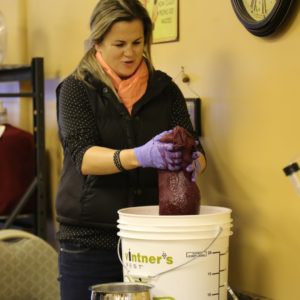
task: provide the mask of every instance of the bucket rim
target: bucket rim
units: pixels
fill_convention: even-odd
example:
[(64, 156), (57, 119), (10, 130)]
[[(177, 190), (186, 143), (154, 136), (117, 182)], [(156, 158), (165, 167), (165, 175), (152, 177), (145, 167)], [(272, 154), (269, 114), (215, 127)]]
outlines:
[[(201, 205), (200, 208), (200, 214), (190, 215), (161, 215), (157, 214), (153, 215), (142, 213), (128, 213), (128, 211), (135, 211), (135, 212), (139, 211), (152, 210), (156, 210), (158, 213), (159, 206), (157, 205), (150, 205), (148, 206), (136, 206), (123, 208), (118, 210), (117, 213), (121, 216), (127, 216), (139, 218), (149, 218), (158, 217), (161, 219), (171, 219), (169, 218), (176, 219), (184, 219), (188, 217), (190, 219), (198, 219), (200, 215), (202, 218), (205, 217), (210, 217), (215, 216), (222, 215), (225, 213), (231, 213), (233, 209), (226, 207), (217, 206)], [(204, 209), (209, 209), (218, 210), (218, 212), (211, 213), (205, 214), (201, 214), (201, 210), (206, 210)]]

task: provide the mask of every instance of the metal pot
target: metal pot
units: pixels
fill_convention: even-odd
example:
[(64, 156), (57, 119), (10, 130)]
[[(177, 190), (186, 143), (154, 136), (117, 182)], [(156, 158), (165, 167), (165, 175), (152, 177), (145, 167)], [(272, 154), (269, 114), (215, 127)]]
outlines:
[(151, 300), (150, 291), (152, 285), (140, 283), (133, 283), (117, 282), (115, 283), (108, 283), (96, 285), (90, 288), (92, 292), (91, 300)]

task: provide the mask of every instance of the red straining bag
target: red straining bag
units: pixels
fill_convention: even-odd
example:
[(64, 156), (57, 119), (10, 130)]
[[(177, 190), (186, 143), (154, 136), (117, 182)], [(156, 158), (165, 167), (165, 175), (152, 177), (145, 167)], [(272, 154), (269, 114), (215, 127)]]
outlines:
[(176, 126), (172, 132), (163, 136), (160, 140), (163, 142), (170, 142), (174, 144), (176, 150), (179, 149), (183, 152), (182, 167), (182, 171), (173, 171), (159, 170), (159, 215), (185, 215), (198, 214), (200, 207), (200, 192), (196, 183), (191, 180), (191, 173), (186, 171), (185, 170), (188, 164), (192, 163), (192, 154), (196, 149), (196, 144), (192, 135), (182, 127)]

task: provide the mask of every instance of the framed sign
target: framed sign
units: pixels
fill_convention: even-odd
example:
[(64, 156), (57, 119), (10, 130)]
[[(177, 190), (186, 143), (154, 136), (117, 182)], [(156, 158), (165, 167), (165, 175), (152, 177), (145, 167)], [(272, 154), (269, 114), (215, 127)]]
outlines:
[(200, 138), (201, 134), (201, 99), (199, 98), (188, 98), (184, 99), (186, 100), (187, 107), (190, 117), (193, 127), (196, 133)]
[(153, 38), (153, 43), (159, 43), (175, 41), (179, 39), (178, 29), (179, 25), (178, 26), (179, 14), (179, 0), (141, 0), (141, 1), (148, 11), (154, 25)]

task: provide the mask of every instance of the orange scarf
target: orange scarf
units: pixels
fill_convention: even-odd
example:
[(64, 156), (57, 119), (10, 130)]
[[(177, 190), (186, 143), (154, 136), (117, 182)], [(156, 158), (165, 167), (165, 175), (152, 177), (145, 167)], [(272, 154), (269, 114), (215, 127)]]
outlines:
[(122, 102), (129, 112), (131, 113), (133, 106), (145, 93), (147, 87), (148, 75), (148, 69), (144, 59), (133, 75), (127, 79), (123, 80), (116, 74), (104, 60), (100, 52), (98, 50), (96, 53), (96, 58), (107, 74), (111, 79), (114, 86)]

